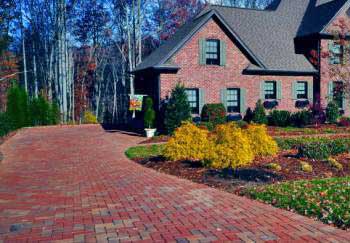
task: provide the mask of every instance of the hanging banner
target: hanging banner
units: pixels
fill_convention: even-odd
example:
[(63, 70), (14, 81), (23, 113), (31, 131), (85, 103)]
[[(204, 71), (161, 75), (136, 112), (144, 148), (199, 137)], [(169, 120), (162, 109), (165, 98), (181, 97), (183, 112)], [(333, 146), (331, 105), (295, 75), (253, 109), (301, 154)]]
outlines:
[(143, 100), (144, 95), (130, 95), (130, 101), (129, 110), (132, 111), (140, 111), (142, 110), (142, 106)]

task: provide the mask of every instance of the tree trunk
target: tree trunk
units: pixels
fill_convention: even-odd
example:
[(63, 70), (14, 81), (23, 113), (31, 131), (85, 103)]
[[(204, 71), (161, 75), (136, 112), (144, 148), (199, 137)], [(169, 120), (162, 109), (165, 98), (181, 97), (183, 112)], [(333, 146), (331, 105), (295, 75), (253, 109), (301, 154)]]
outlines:
[(38, 83), (37, 68), (36, 55), (36, 51), (34, 41), (33, 43), (33, 67), (34, 77), (33, 75), (34, 79), (34, 95), (36, 99), (38, 96)]

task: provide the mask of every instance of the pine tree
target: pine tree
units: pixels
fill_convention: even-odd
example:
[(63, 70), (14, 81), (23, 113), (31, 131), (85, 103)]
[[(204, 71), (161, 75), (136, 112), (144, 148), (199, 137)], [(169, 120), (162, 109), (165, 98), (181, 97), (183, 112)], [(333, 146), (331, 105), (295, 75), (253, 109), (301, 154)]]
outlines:
[(260, 99), (259, 101), (258, 99), (258, 103), (257, 101), (256, 106), (254, 111), (253, 122), (259, 124), (267, 124), (268, 121), (267, 118), (266, 114), (265, 109)]
[(185, 89), (183, 85), (179, 84), (177, 84), (175, 88), (172, 91), (171, 96), (168, 103), (166, 105), (165, 113), (165, 117), (164, 121), (167, 134), (172, 134), (175, 130), (176, 128), (180, 126), (183, 121), (186, 121), (191, 119), (191, 109)]
[(29, 125), (28, 112), (29, 111), (28, 106), (28, 96), (25, 90), (20, 88), (16, 85), (14, 85), (9, 89), (7, 99), (7, 111), (6, 111), (8, 118), (11, 122), (13, 126), (13, 129), (18, 129), (26, 126)]

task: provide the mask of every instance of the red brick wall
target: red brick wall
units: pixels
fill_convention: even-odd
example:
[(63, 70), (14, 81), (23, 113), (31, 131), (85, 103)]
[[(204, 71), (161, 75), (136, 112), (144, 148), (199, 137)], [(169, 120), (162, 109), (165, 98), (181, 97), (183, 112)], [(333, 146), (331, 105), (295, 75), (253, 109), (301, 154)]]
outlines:
[[(170, 96), (171, 89), (179, 82), (183, 83), (187, 88), (201, 88), (205, 90), (205, 95), (206, 103), (220, 103), (220, 90), (224, 88), (233, 88), (237, 87), (246, 88), (247, 92), (246, 102), (248, 107), (254, 108), (257, 101), (260, 97), (260, 82), (268, 80), (282, 80), (282, 99), (279, 103), (278, 109), (296, 111), (295, 102), (292, 98), (292, 82), (297, 80), (313, 82), (313, 77), (308, 76), (304, 77), (268, 76), (263, 76), (243, 75), (242, 71), (247, 67), (250, 62), (246, 57), (214, 20), (210, 20), (185, 46), (174, 55), (172, 62), (182, 67), (177, 74), (161, 74), (160, 78), (161, 88), (161, 98), (165, 98), (166, 96)], [(210, 38), (224, 40), (227, 46), (227, 62), (225, 67), (219, 66), (199, 65), (199, 38)]]
[[(321, 62), (320, 66), (321, 80), (320, 78), (321, 101), (323, 106), (326, 107), (328, 103), (328, 83), (331, 81), (337, 81), (344, 80), (345, 77), (348, 81), (350, 78), (350, 65), (337, 65), (335, 68), (338, 74), (333, 76), (330, 71), (330, 67), (328, 55), (329, 53), (328, 46), (329, 40), (322, 39), (320, 42), (321, 52)], [(345, 21), (345, 25), (349, 30), (350, 24), (350, 19), (346, 13), (346, 8), (335, 19), (328, 27), (327, 32), (332, 33), (339, 32), (341, 29), (337, 26), (342, 20)], [(350, 100), (347, 98), (347, 105), (345, 109), (345, 114), (350, 116), (350, 108), (349, 104)], [(350, 58), (348, 56), (345, 58)]]

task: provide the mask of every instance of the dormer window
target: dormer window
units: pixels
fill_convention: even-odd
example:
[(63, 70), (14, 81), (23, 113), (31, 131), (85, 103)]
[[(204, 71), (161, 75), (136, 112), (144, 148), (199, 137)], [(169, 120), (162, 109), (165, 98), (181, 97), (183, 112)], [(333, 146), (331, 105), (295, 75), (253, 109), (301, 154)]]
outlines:
[(342, 64), (343, 62), (343, 58), (344, 50), (343, 45), (342, 45), (338, 42), (334, 41), (330, 41), (329, 44), (329, 63), (332, 64)]
[(209, 39), (207, 40), (206, 41), (206, 64), (209, 65), (220, 65), (220, 41), (215, 39)]

